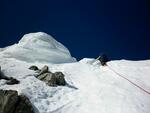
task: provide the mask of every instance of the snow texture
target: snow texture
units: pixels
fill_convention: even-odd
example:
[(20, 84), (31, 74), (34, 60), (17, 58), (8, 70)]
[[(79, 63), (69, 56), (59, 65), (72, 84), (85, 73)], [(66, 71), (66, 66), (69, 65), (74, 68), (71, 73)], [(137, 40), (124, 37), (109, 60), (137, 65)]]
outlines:
[[(150, 95), (149, 95), (133, 85), (126, 80), (118, 76), (106, 66), (101, 66), (98, 60), (85, 58), (78, 62), (57, 64), (52, 64), (50, 61), (46, 62), (32, 62), (20, 60), (19, 56), (11, 58), (4, 57), (2, 50), (0, 53), (0, 64), (5, 75), (14, 77), (20, 80), (20, 84), (14, 85), (6, 85), (4, 80), (0, 80), (0, 89), (9, 89), (18, 90), (19, 94), (23, 94), (27, 96), (35, 107), (36, 113), (150, 113)], [(148, 91), (150, 91), (150, 60), (140, 61), (117, 60), (108, 62), (108, 65), (118, 72), (122, 74), (127, 78), (131, 80)], [(43, 82), (39, 80), (34, 77), (35, 72), (28, 69), (31, 65), (37, 65), (40, 69), (45, 65), (49, 65), (49, 70), (53, 72), (60, 71), (65, 74), (65, 78), (67, 82), (67, 86), (49, 87)], [(18, 51), (12, 50), (15, 52), (22, 52), (21, 54), (25, 54), (29, 55), (22, 49), (29, 48), (32, 46), (26, 42), (30, 41), (35, 41), (25, 38), (30, 36), (26, 35), (19, 43), (22, 47), (21, 50), (17, 50)], [(44, 51), (48, 51), (47, 47), (46, 42), (51, 43), (47, 41), (42, 43), (45, 45), (38, 44), (39, 42), (34, 43), (34, 47), (41, 47), (47, 49)], [(54, 49), (59, 48), (59, 52), (66, 53), (68, 56), (69, 52), (61, 45), (60, 45)], [(54, 47), (55, 43), (53, 44), (50, 47)], [(18, 49), (18, 44), (16, 48)]]
[(9, 58), (13, 58), (24, 61), (29, 62), (44, 62), (59, 63), (74, 62), (76, 61), (75, 58), (71, 57), (71, 55), (68, 49), (49, 35), (45, 33), (41, 32), (36, 32), (38, 33), (32, 33), (24, 35), (21, 40), (20, 40), (18, 44), (15, 44), (6, 48), (2, 51), (2, 49), (0, 50), (4, 56), (5, 57)]

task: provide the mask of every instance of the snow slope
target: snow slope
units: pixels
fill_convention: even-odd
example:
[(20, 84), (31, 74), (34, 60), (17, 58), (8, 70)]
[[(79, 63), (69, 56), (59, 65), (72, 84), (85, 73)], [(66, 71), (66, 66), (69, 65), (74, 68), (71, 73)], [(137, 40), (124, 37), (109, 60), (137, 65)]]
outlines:
[(35, 33), (30, 33), (23, 36), (21, 40), (20, 40), (18, 44), (15, 44), (4, 49), (0, 49), (2, 55), (3, 53), (4, 57), (10, 58), (14, 58), (20, 60), (22, 60), (28, 62), (44, 62), (59, 63), (72, 62), (76, 61), (75, 58), (71, 57), (71, 55), (68, 49), (60, 43), (55, 40), (54, 38), (47, 34), (42, 32), (39, 32)]
[[(37, 113), (149, 113), (150, 109), (150, 95), (147, 94), (131, 84), (127, 81), (119, 77), (114, 73), (106, 67), (99, 67), (99, 63), (91, 64), (92, 59), (84, 59), (79, 62), (74, 63), (58, 64), (47, 64), (52, 72), (58, 71), (62, 71), (65, 75), (65, 79), (66, 79), (69, 85), (65, 86), (66, 87), (61, 86), (57, 87), (50, 87), (41, 81), (40, 81), (33, 76), (34, 72), (29, 70), (28, 71), (28, 67), (34, 63), (27, 63), (8, 58), (0, 59), (0, 64), (4, 73), (8, 76), (12, 76), (15, 77), (21, 81), (21, 83), (17, 85), (10, 86), (5, 84), (5, 80), (0, 80), (0, 89), (13, 89), (18, 91), (19, 93), (27, 95), (37, 110)], [(150, 92), (150, 60), (144, 61), (137, 61), (137, 62), (121, 60), (122, 61), (112, 61), (108, 63), (108, 64), (120, 73), (124, 74), (128, 78), (144, 88)], [(46, 64), (38, 63), (34, 64), (40, 67), (44, 66)]]
[[(4, 80), (0, 80), (0, 89), (12, 89), (16, 90), (21, 94), (28, 96), (30, 100), (35, 107), (36, 113), (150, 113), (150, 95), (144, 92), (126, 80), (120, 77), (106, 66), (102, 67), (99, 62), (94, 59), (85, 58), (78, 62), (55, 64), (50, 63), (52, 62), (39, 62), (35, 62), (25, 61), (26, 59), (21, 60), (17, 57), (5, 57), (3, 52), (5, 49), (0, 52), (0, 64), (5, 75), (14, 77), (20, 80), (20, 84), (16, 85), (6, 85)], [(145, 90), (150, 91), (150, 60), (140, 61), (117, 60), (108, 62), (108, 65), (116, 71), (145, 89)], [(65, 74), (65, 78), (68, 84), (67, 86), (50, 87), (41, 81), (37, 79), (33, 76), (35, 73), (27, 68), (32, 65), (36, 65), (40, 68), (44, 66), (44, 65), (48, 65), (51, 72), (61, 71)]]

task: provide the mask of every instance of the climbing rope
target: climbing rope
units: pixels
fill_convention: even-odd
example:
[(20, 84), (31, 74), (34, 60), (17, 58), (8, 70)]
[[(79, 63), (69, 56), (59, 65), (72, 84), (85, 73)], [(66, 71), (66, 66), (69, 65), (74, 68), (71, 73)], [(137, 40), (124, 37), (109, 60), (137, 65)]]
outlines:
[(122, 78), (126, 80), (131, 83), (131, 84), (135, 86), (144, 92), (150, 95), (150, 92), (146, 90), (140, 86), (128, 79), (129, 78), (123, 77), (125, 76), (121, 74), (116, 71), (107, 64), (106, 65), (107, 67), (116, 74)]

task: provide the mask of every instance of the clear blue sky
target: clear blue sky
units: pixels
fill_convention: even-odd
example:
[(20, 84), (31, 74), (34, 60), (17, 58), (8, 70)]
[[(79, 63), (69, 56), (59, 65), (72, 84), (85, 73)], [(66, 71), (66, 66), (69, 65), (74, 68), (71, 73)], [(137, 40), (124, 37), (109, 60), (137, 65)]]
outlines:
[(86, 57), (97, 57), (101, 53), (106, 53), (110, 59), (128, 59), (133, 60), (150, 59), (150, 6), (147, 0), (1, 0), (0, 3), (0, 47), (4, 47), (12, 44), (17, 42), (24, 34), (32, 32), (42, 31), (52, 35), (57, 40), (64, 44), (71, 52), (73, 56), (79, 59)]

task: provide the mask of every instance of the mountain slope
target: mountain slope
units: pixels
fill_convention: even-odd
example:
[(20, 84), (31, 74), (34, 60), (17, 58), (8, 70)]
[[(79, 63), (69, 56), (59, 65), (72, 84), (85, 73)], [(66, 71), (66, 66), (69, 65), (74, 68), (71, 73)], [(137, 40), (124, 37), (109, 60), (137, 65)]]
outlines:
[[(43, 113), (149, 113), (150, 109), (150, 95), (147, 94), (131, 84), (127, 81), (119, 77), (114, 73), (107, 67), (100, 67), (99, 62), (92, 64), (93, 59), (84, 59), (79, 62), (74, 63), (60, 64), (47, 64), (52, 72), (58, 71), (62, 71), (65, 75), (66, 80), (69, 85), (64, 87), (60, 86), (56, 87), (50, 87), (41, 81), (40, 81), (33, 76), (34, 72), (26, 69), (33, 64), (20, 61), (13, 60), (7, 59), (1, 59), (0, 62), (3, 71), (6, 75), (15, 77), (21, 81), (21, 83), (17, 85), (9, 86), (4, 84), (5, 80), (0, 80), (0, 89), (12, 89), (16, 90), (20, 93), (22, 93), (29, 97), (34, 106), (38, 109), (38, 112)], [(149, 85), (150, 78), (149, 74), (150, 74), (150, 60), (139, 62), (141, 61), (137, 62), (121, 60), (122, 61), (112, 61), (108, 63), (108, 64), (120, 73), (123, 73), (128, 78), (144, 88), (150, 91), (150, 83)], [(38, 63), (34, 64), (40, 67), (44, 66), (46, 64)]]
[[(19, 94), (23, 94), (27, 96), (35, 107), (36, 113), (149, 113), (150, 109), (150, 95), (145, 92), (125, 79), (117, 75), (115, 72), (117, 72), (138, 85), (147, 91), (150, 91), (150, 60), (140, 61), (135, 61), (119, 60), (107, 62), (108, 66), (101, 66), (99, 61), (92, 59), (85, 58), (78, 62), (71, 56), (69, 50), (64, 46), (48, 35), (40, 32), (41, 33), (32, 33), (24, 36), (19, 43), (5, 48), (0, 48), (0, 65), (4, 74), (7, 76), (17, 78), (20, 82), (20, 84), (12, 85), (6, 85), (4, 80), (0, 80), (0, 89), (13, 90), (17, 90)], [(49, 70), (52, 72), (60, 71), (64, 73), (67, 84), (66, 86), (51, 87), (47, 85), (43, 82), (34, 77), (35, 72), (28, 69), (32, 65), (37, 65), (40, 69), (45, 65), (49, 65)]]

